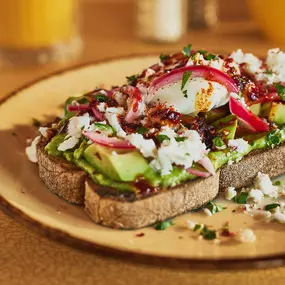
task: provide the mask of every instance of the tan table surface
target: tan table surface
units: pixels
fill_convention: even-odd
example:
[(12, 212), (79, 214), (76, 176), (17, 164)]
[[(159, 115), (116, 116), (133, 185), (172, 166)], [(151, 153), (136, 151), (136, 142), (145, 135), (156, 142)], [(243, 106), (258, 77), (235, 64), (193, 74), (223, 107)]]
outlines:
[[(147, 284), (155, 285), (162, 284), (234, 284), (238, 283), (243, 284), (285, 284), (285, 268), (250, 270), (221, 270), (217, 271), (186, 269), (172, 269), (123, 261), (115, 258), (92, 254), (73, 249), (45, 238), (32, 231), (27, 229), (2, 213), (0, 213), (0, 284), (21, 284), (25, 285), (32, 284)], [(56, 70), (75, 64), (99, 60), (106, 58), (136, 53), (159, 53), (179, 49), (187, 43), (193, 43), (195, 48), (205, 48), (215, 51), (225, 51), (240, 47), (261, 54), (271, 46), (252, 29), (252, 25), (248, 23), (220, 24), (216, 31), (209, 34), (203, 31), (195, 32), (189, 32), (179, 43), (168, 45), (163, 44), (159, 45), (141, 42), (135, 38), (133, 20), (132, 7), (127, 0), (109, 1), (100, 0), (97, 4), (87, 1), (84, 5), (83, 34), (86, 45), (83, 55), (77, 62), (66, 64), (55, 64), (46, 66), (23, 68), (15, 70), (0, 71), (0, 99), (6, 96), (8, 92), (12, 91), (27, 82)]]

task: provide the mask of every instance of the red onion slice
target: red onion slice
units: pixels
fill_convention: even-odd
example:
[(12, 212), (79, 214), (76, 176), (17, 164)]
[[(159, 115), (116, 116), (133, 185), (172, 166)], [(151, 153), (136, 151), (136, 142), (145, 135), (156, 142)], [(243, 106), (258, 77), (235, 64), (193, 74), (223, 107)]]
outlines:
[(229, 93), (231, 92), (238, 93), (238, 89), (233, 79), (226, 74), (217, 69), (207, 66), (187, 66), (179, 68), (173, 70), (168, 73), (166, 73), (154, 80), (152, 82), (150, 86), (150, 93), (152, 93), (158, 89), (166, 85), (182, 80), (183, 74), (186, 72), (192, 72), (190, 79), (191, 78), (201, 77), (210, 81), (214, 81), (219, 83), (225, 86)]
[(135, 147), (125, 140), (121, 140), (113, 137), (107, 137), (95, 132), (89, 131), (83, 131), (83, 135), (87, 138), (93, 142), (98, 144), (101, 145), (113, 148), (126, 149), (135, 149)]
[(90, 108), (89, 104), (83, 104), (79, 105), (69, 105), (67, 106), (67, 110), (71, 112), (80, 111), (86, 111), (90, 110)]
[(249, 129), (254, 132), (262, 132), (269, 131), (269, 125), (256, 115), (244, 106), (242, 104), (239, 100), (233, 97), (230, 97), (229, 105), (231, 113), (237, 116), (239, 120), (243, 122), (248, 128)]
[(210, 176), (211, 174), (207, 172), (201, 171), (193, 168), (189, 168), (185, 170), (187, 171), (187, 172), (193, 175), (200, 177), (206, 178)]
[(104, 119), (104, 114), (103, 114), (95, 107), (91, 107), (91, 109), (94, 115), (94, 117), (100, 121), (103, 121)]

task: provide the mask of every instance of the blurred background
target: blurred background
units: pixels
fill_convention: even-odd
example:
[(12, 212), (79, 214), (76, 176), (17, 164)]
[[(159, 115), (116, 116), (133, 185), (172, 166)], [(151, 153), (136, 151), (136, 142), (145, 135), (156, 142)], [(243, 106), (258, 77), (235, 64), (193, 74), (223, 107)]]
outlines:
[(133, 54), (155, 54), (166, 53), (179, 50), (188, 43), (192, 44), (194, 49), (206, 49), (212, 52), (229, 52), (234, 49), (240, 48), (258, 55), (264, 55), (269, 48), (274, 47), (285, 48), (285, 0), (177, 0), (37, 0), (0, 0), (0, 98), (12, 90), (27, 82), (56, 70), (75, 65), (112, 57), (118, 57)]

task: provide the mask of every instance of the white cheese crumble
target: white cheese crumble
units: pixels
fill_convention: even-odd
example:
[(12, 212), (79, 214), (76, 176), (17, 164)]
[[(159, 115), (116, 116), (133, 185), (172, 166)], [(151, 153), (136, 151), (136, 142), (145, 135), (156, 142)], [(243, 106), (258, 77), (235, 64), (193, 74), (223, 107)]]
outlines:
[(243, 96), (239, 96), (239, 95), (233, 92), (231, 92), (230, 95), (230, 97), (232, 97), (240, 102), (243, 107), (248, 108), (248, 107)]
[(259, 203), (260, 202), (264, 199), (264, 195), (262, 191), (258, 189), (251, 189), (249, 192), (249, 197), (252, 198), (255, 203)]
[(285, 80), (285, 53), (279, 50), (281, 49), (277, 48), (276, 49), (272, 49), (268, 51), (268, 55), (266, 60), (266, 64), (267, 64), (269, 70), (272, 71), (276, 78), (274, 81), (277, 82), (284, 82)]
[(271, 218), (273, 219), (271, 220), (275, 220), (280, 223), (284, 224), (285, 222), (285, 213), (277, 212), (273, 214), (272, 214)]
[(212, 212), (207, 208), (203, 208), (203, 212), (208, 216), (213, 216)]
[(260, 172), (259, 171), (257, 176), (256, 176), (254, 184), (255, 188), (261, 190), (261, 191), (263, 194), (273, 198), (277, 198), (278, 196), (278, 187), (273, 185), (272, 182), (267, 174), (264, 174)]
[(64, 141), (58, 146), (58, 150), (60, 151), (64, 151), (70, 149), (71, 149), (76, 146), (79, 141), (80, 137), (82, 136), (82, 132), (83, 130), (87, 130), (90, 126), (90, 117), (88, 113), (87, 113), (82, 116), (74, 117), (70, 118), (69, 121), (67, 131), (67, 136), (66, 136)]
[(237, 194), (237, 192), (236, 192), (234, 187), (228, 187), (225, 192), (225, 198), (228, 200), (232, 200)]
[(97, 109), (101, 112), (104, 113), (106, 110), (106, 103), (102, 102), (101, 102), (97, 105)]
[(156, 155), (156, 146), (153, 140), (151, 139), (144, 139), (144, 137), (140, 134), (131, 134), (126, 137), (126, 138), (130, 143), (138, 149), (140, 150), (144, 157), (155, 157)]
[(48, 128), (46, 127), (39, 127), (39, 129), (38, 129), (42, 136), (46, 138), (48, 137), (48, 133), (47, 132)]
[(240, 154), (243, 154), (247, 152), (249, 148), (249, 146), (248, 142), (243, 139), (239, 138), (241, 139), (232, 139), (228, 141), (228, 146), (229, 146), (231, 150), (236, 151)]
[[(189, 220), (187, 220), (187, 227), (191, 230), (193, 230), (195, 227), (197, 223), (193, 221)], [(203, 226), (204, 225), (201, 225), (201, 229)]]
[(148, 77), (156, 73), (155, 72), (153, 69), (149, 68), (146, 69), (145, 77)]
[(25, 149), (26, 154), (31, 162), (36, 163), (38, 162), (36, 150), (36, 146), (38, 143), (40, 139), (40, 136), (36, 136), (38, 137), (35, 137), (30, 146), (26, 147), (26, 151)]
[(125, 113), (125, 111), (123, 107), (108, 107), (107, 109), (106, 107), (106, 112), (109, 113), (113, 114), (124, 115)]
[(183, 135), (183, 136), (188, 138), (183, 141), (177, 142), (174, 137), (170, 137), (170, 140), (164, 140), (161, 145), (157, 152), (157, 156), (152, 162), (151, 160), (150, 166), (154, 169), (161, 172), (161, 175), (166, 175), (170, 173), (173, 168), (172, 164), (184, 166), (185, 169), (190, 168), (194, 162), (196, 162), (201, 159), (204, 155), (206, 151), (206, 146), (202, 142), (198, 132), (191, 130), (187, 130)]
[(253, 231), (254, 230), (252, 230), (248, 228), (246, 229), (241, 229), (237, 232), (236, 237), (237, 240), (243, 243), (254, 243), (256, 240), (256, 236)]
[(124, 130), (123, 130), (120, 124), (119, 120), (117, 116), (117, 114), (107, 112), (106, 111), (105, 116), (111, 126), (115, 131), (117, 136), (123, 138), (127, 135), (126, 134)]

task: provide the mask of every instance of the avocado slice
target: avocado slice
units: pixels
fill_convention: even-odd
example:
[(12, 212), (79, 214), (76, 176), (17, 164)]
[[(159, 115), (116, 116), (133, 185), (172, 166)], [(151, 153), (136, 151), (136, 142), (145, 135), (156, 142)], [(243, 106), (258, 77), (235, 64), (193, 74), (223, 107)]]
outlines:
[(279, 102), (273, 102), (268, 116), (268, 120), (277, 124), (277, 125), (281, 125), (285, 124), (285, 105)]
[(88, 146), (84, 152), (83, 156), (88, 163), (100, 172), (112, 179), (119, 181), (135, 181), (136, 177), (143, 174), (149, 167), (148, 163), (145, 159), (137, 150), (133, 150), (129, 151), (116, 149), (116, 151), (112, 148), (107, 147), (96, 144), (91, 144), (93, 145)]
[(229, 109), (227, 105), (212, 109), (210, 111), (203, 113), (207, 123), (211, 123), (215, 121), (224, 117), (229, 114)]
[(261, 114), (261, 103), (257, 103), (257, 104), (252, 105), (248, 108), (252, 111), (251, 112), (258, 116)]
[(216, 128), (218, 134), (222, 134), (223, 138), (228, 139), (226, 140), (234, 139), (238, 123), (238, 119), (233, 115), (229, 115), (229, 116), (223, 118), (216, 121), (211, 125)]
[(268, 117), (269, 114), (271, 109), (272, 103), (273, 102), (265, 102), (267, 103), (263, 103), (261, 106), (261, 110), (260, 117)]

